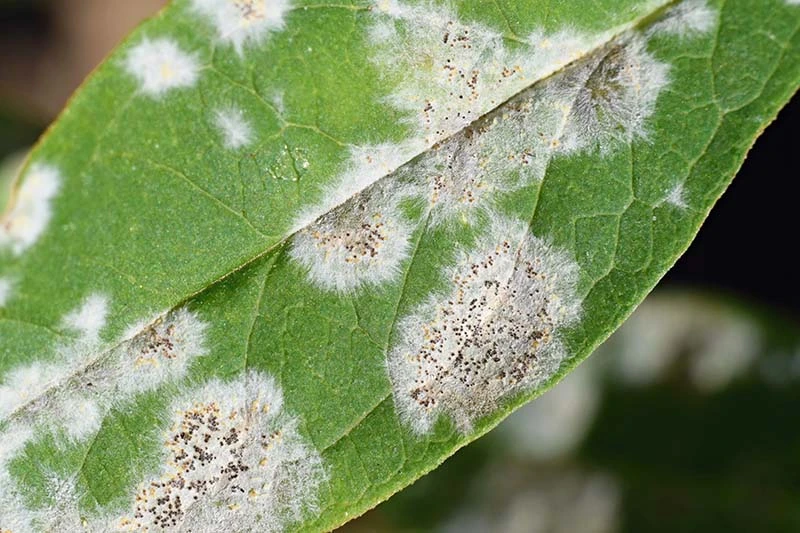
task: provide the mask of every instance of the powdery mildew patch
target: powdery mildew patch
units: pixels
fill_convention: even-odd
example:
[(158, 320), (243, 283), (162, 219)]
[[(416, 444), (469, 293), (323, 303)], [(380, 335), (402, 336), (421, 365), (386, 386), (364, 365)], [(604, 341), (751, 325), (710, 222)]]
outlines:
[(391, 174), (419, 153), (424, 147), (419, 143), (413, 141), (402, 143), (387, 143), (372, 145), (351, 147), (349, 157), (344, 170), (334, 183), (323, 190), (320, 201), (301, 212), (295, 221), (292, 231), (296, 232), (315, 222), (322, 215), (343, 204), (372, 185), (382, 177)]
[(195, 55), (182, 50), (176, 41), (163, 37), (151, 40), (145, 39), (131, 49), (125, 59), (124, 65), (127, 72), (136, 78), (143, 93), (151, 97), (159, 97), (171, 90), (181, 88), (186, 88), (194, 86), (199, 76), (200, 66)]
[(564, 130), (558, 142), (560, 152), (566, 153), (593, 148), (606, 153), (620, 142), (629, 143), (638, 138), (647, 138), (646, 120), (654, 113), (659, 94), (669, 83), (669, 66), (655, 59), (647, 50), (647, 43), (639, 34), (630, 34), (583, 60), (547, 85), (545, 89), (548, 97), (567, 114)]
[(379, 186), (374, 186), (317, 219), (313, 224), (299, 231), (292, 240), (290, 256), (307, 271), (310, 281), (321, 288), (341, 292), (349, 292), (367, 285), (376, 286), (394, 279), (398, 276), (402, 263), (408, 256), (413, 227), (400, 209), (397, 190), (387, 190)]
[(485, 236), (471, 250), (462, 250), (456, 264), (446, 270), (449, 289), (434, 295), (398, 323), (399, 340), (389, 354), (388, 365), (396, 406), (402, 420), (419, 434), (429, 431), (440, 414), (451, 417), (460, 431), (469, 432), (476, 418), (490, 413), (509, 395), (538, 387), (555, 373), (567, 354), (558, 336), (562, 329), (574, 323), (580, 315), (580, 303), (574, 289), (578, 275), (578, 265), (564, 253), (545, 241), (530, 234), (526, 224), (518, 220), (496, 219)]
[(551, 34), (535, 33), (527, 39), (529, 46), (511, 50), (501, 34), (480, 24), (461, 22), (452, 11), (426, 3), (414, 6), (393, 0), (376, 3), (374, 23), (370, 31), (370, 41), (376, 52), (373, 60), (382, 71), (401, 80), (389, 98), (391, 104), (410, 113), (411, 121), (428, 146), (448, 137), (537, 80), (555, 72), (608, 38), (608, 34), (588, 36), (567, 30)]
[[(7, 463), (37, 434), (53, 434), (58, 445), (70, 445), (84, 440), (97, 433), (103, 420), (111, 408), (129, 401), (137, 394), (183, 378), (194, 357), (205, 355), (204, 339), (207, 325), (190, 310), (183, 308), (164, 314), (149, 322), (136, 325), (123, 337), (123, 342), (104, 356), (100, 333), (105, 325), (108, 308), (108, 298), (95, 293), (87, 297), (81, 306), (66, 314), (62, 321), (64, 327), (80, 334), (74, 340), (56, 347), (56, 358), (51, 362), (35, 362), (9, 372), (0, 388), (0, 421), (7, 424), (0, 437), (10, 443), (0, 451), (0, 491), (9, 495), (0, 502), (7, 510), (0, 524), (17, 524), (15, 531), (40, 531), (51, 525), (82, 524), (74, 491), (50, 492), (56, 499), (44, 509), (28, 509), (20, 495), (20, 489), (7, 471)], [(88, 530), (107, 531), (106, 526)]]
[(661, 203), (666, 203), (676, 208), (684, 209), (688, 207), (685, 191), (683, 183), (678, 183), (672, 188), (671, 188), (663, 199)]
[(253, 133), (252, 127), (245, 117), (241, 109), (235, 108), (225, 108), (217, 110), (214, 114), (214, 124), (218, 129), (225, 147), (231, 149), (237, 149), (252, 143)]
[(194, 359), (206, 354), (205, 341), (206, 324), (195, 313), (184, 307), (165, 314), (146, 324), (134, 327), (138, 333), (122, 344), (115, 354), (115, 385), (120, 391), (128, 395), (154, 389), (165, 382), (177, 380), (183, 377)]
[(77, 371), (88, 363), (87, 356), (98, 348), (100, 331), (105, 324), (108, 311), (107, 297), (99, 294), (92, 294), (78, 307), (66, 315), (62, 321), (65, 328), (80, 335), (55, 347), (56, 356), (49, 361), (35, 361), (10, 370), (0, 384), (0, 422), (5, 421), (9, 415), (25, 408), (37, 411), (50, 405), (46, 399), (47, 393), (68, 376)]
[(10, 278), (4, 277), (0, 277), (0, 308), (5, 307), (6, 305), (13, 295), (14, 283)]
[(51, 202), (58, 192), (62, 181), (60, 172), (56, 167), (46, 164), (38, 163), (31, 166), (21, 180), (21, 184), (12, 198), (12, 203), (10, 208), (0, 220), (0, 248), (10, 248), (15, 255), (19, 255), (32, 246), (45, 230), (52, 216)]
[(31, 530), (31, 523), (32, 513), (24, 508), (22, 495), (8, 471), (9, 463), (23, 450), (26, 444), (33, 436), (31, 428), (16, 424), (12, 424), (0, 431), (0, 532), (10, 531), (14, 533), (25, 533)]
[(246, 45), (255, 45), (261, 43), (269, 33), (282, 29), (284, 25), (284, 18), (291, 5), (290, 0), (192, 0), (192, 5), (194, 9), (205, 17), (214, 25), (219, 39), (233, 46), (238, 54), (242, 53)]
[(648, 34), (652, 35), (660, 33), (674, 35), (683, 38), (689, 38), (706, 33), (715, 27), (717, 23), (717, 11), (709, 7), (706, 0), (683, 0), (668, 11), (663, 18), (650, 27)]
[(316, 509), (317, 488), (326, 478), (321, 456), (305, 443), (297, 428), (297, 421), (283, 410), (281, 390), (270, 376), (251, 370), (232, 381), (211, 381), (197, 390), (190, 390), (173, 403), (171, 425), (164, 434), (164, 462), (160, 474), (140, 485), (129, 513), (116, 521), (115, 526), (122, 531), (192, 531), (198, 533), (224, 531), (280, 531)]

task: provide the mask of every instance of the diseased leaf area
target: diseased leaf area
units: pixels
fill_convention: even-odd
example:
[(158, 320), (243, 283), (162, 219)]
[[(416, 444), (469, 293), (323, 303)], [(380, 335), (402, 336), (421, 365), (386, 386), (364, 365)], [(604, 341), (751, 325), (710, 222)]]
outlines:
[(281, 0), (178, 0), (132, 35), (86, 84), (29, 158), (0, 226), (0, 531), (315, 531), (332, 529), (388, 498), (561, 378), (617, 327), (682, 252), (735, 172), (752, 142), (800, 82), (799, 7), (783, 0), (541, 2), (537, 0), (438, 3), (391, 0), (334, 4)]

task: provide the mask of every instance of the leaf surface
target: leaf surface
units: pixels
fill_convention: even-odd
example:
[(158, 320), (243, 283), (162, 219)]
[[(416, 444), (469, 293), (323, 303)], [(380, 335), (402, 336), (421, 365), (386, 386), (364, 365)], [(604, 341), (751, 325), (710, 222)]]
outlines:
[(798, 9), (792, 2), (603, 0), (563, 3), (532, 1), (317, 4), (279, 0), (186, 0), (176, 1), (134, 33), (87, 82), (32, 154), (15, 190), (0, 233), (3, 308), (0, 317), (0, 529), (13, 531), (70, 530), (328, 530), (358, 515), (425, 473), (563, 376), (616, 328), (681, 254), (739, 166), (750, 144), (799, 86)]

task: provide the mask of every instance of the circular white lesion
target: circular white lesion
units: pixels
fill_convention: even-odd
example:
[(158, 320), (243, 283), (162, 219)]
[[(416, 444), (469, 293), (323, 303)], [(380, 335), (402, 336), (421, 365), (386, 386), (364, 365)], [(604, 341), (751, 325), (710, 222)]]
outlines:
[(322, 289), (345, 293), (367, 286), (376, 286), (391, 282), (398, 277), (402, 264), (409, 254), (410, 240), (413, 228), (399, 204), (403, 196), (389, 186), (383, 187), (379, 184), (348, 200), (343, 204), (320, 217), (312, 224), (298, 231), (292, 240), (290, 256), (305, 269), (311, 282)]
[(287, 0), (192, 0), (192, 7), (213, 25), (220, 40), (233, 46), (237, 53), (241, 54), (246, 46), (259, 44), (269, 33), (279, 30), (284, 26), (286, 14), (291, 7), (291, 2)]
[(159, 474), (139, 485), (130, 510), (115, 522), (115, 528), (125, 531), (163, 530), (243, 531), (256, 528), (260, 531), (280, 531), (316, 508), (316, 490), (327, 477), (319, 454), (305, 443), (297, 428), (297, 420), (285, 413), (280, 389), (270, 376), (251, 370), (231, 381), (213, 380), (197, 390), (189, 390), (171, 404), (171, 424), (163, 435), (164, 449), (163, 465)]
[(129, 50), (124, 62), (125, 70), (138, 81), (141, 92), (151, 97), (160, 97), (172, 90), (180, 88), (188, 88), (195, 85), (199, 77), (200, 65), (196, 56), (183, 50), (175, 40), (165, 37), (151, 39), (146, 38)]
[(398, 323), (399, 341), (390, 352), (388, 365), (397, 407), (403, 420), (418, 433), (427, 432), (441, 413), (448, 415), (462, 432), (469, 431), (476, 418), (487, 414), (497, 407), (502, 399), (515, 392), (534, 389), (555, 374), (567, 353), (559, 337), (562, 330), (576, 321), (580, 313), (580, 303), (575, 293), (578, 271), (574, 261), (546, 241), (530, 234), (524, 222), (495, 218), (487, 235), (471, 250), (462, 250), (457, 263), (447, 270), (447, 289), (432, 296)]

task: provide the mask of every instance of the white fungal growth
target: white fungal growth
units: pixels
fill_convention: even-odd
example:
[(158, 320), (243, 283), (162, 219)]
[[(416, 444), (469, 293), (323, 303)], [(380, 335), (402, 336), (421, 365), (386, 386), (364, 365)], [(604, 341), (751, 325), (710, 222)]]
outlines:
[(6, 305), (13, 295), (14, 283), (10, 278), (4, 277), (0, 277), (0, 308), (5, 307)]
[(22, 178), (20, 186), (12, 197), (11, 204), (0, 220), (0, 248), (10, 248), (15, 255), (19, 255), (33, 245), (45, 230), (52, 216), (51, 204), (59, 189), (62, 181), (60, 172), (57, 168), (46, 164), (39, 163), (31, 166)]
[(530, 234), (526, 224), (517, 220), (495, 219), (487, 233), (472, 250), (462, 250), (456, 264), (447, 270), (448, 290), (432, 296), (412, 313), (401, 320), (397, 329), (401, 338), (389, 354), (388, 364), (396, 405), (402, 420), (418, 434), (428, 432), (440, 414), (448, 414), (463, 433), (469, 431), (476, 418), (492, 412), (504, 398), (515, 393), (534, 389), (545, 382), (557, 371), (567, 353), (560, 339), (560, 330), (576, 322), (580, 313), (580, 304), (575, 292), (578, 273), (577, 264), (564, 253), (545, 241)]
[(291, 8), (289, 0), (192, 0), (193, 8), (211, 21), (217, 31), (219, 39), (233, 46), (240, 55), (245, 46), (259, 44), (268, 33), (281, 29), (284, 25), (284, 19), (286, 12)]
[(199, 533), (223, 531), (281, 531), (316, 509), (317, 489), (327, 476), (320, 455), (306, 444), (297, 427), (297, 420), (283, 411), (281, 390), (270, 376), (251, 370), (233, 381), (211, 381), (198, 390), (191, 390), (173, 403), (170, 411), (173, 415), (170, 428), (162, 435), (165, 447), (163, 467), (158, 475), (140, 485), (133, 502), (131, 511), (117, 521), (115, 527), (123, 531), (193, 531)]
[(298, 231), (313, 223), (322, 215), (343, 204), (384, 176), (391, 174), (398, 168), (419, 153), (420, 145), (414, 141), (403, 143), (385, 143), (376, 145), (360, 146), (351, 147), (349, 159), (345, 165), (345, 169), (334, 183), (323, 190), (320, 201), (302, 212), (295, 221), (293, 231)]
[(33, 430), (29, 427), (17, 424), (12, 424), (0, 431), (0, 532), (5, 533), (9, 531), (15, 533), (32, 531), (31, 525), (32, 513), (26, 509), (22, 501), (22, 497), (17, 486), (10, 474), (8, 468), (11, 461), (21, 453), (25, 446), (33, 437)]
[(83, 303), (80, 307), (69, 313), (64, 317), (63, 322), (66, 327), (81, 333), (82, 339), (85, 343), (93, 342), (99, 339), (99, 333), (105, 326), (108, 313), (109, 300), (107, 296), (100, 294), (91, 294)]
[(206, 354), (205, 341), (206, 324), (193, 312), (184, 307), (168, 313), (143, 327), (137, 327), (138, 333), (122, 344), (115, 354), (114, 385), (119, 391), (127, 395), (153, 389), (166, 382), (177, 380), (184, 376), (190, 364), (195, 358)]
[(685, 209), (688, 205), (685, 196), (685, 191), (683, 183), (678, 183), (668, 192), (663, 201), (668, 204), (681, 209)]
[(663, 18), (652, 25), (648, 31), (648, 35), (661, 34), (673, 35), (683, 38), (691, 38), (709, 32), (717, 25), (717, 11), (708, 6), (707, 0), (683, 0), (670, 9)]
[[(100, 341), (100, 331), (104, 328), (109, 299), (100, 295), (91, 295), (77, 308), (62, 319), (63, 325), (81, 334), (73, 340), (56, 347), (54, 361), (34, 362), (9, 372), (0, 386), (0, 421), (8, 424), (0, 439), (11, 443), (0, 448), (0, 491), (9, 496), (0, 498), (0, 506), (9, 509), (7, 514), (0, 513), (0, 524), (18, 524), (14, 531), (31, 531), (48, 530), (56, 525), (84, 524), (78, 509), (78, 497), (72, 492), (48, 492), (55, 500), (39, 510), (28, 510), (19, 496), (20, 488), (4, 468), (4, 461), (10, 460), (33, 435), (33, 430), (52, 435), (57, 446), (71, 446), (96, 434), (110, 409), (129, 401), (137, 394), (183, 378), (194, 358), (205, 354), (204, 342), (206, 326), (193, 312), (183, 308), (164, 314), (154, 320), (136, 326), (126, 333), (118, 347), (104, 353)], [(84, 526), (91, 531), (108, 531), (107, 527)], [(17, 428), (30, 428), (25, 433)]]
[(63, 430), (69, 442), (81, 441), (97, 433), (101, 426), (106, 411), (96, 400), (85, 393), (74, 392), (52, 407), (56, 409), (62, 418)]
[(61, 362), (53, 363), (37, 361), (15, 368), (7, 372), (0, 386), (0, 419), (5, 419), (12, 413), (31, 402), (43, 396), (51, 386), (61, 378), (65, 367)]
[(231, 149), (237, 149), (252, 143), (253, 131), (251, 126), (240, 109), (234, 108), (218, 109), (214, 114), (214, 124), (219, 130), (225, 147)]
[(431, 211), (431, 223), (435, 226), (454, 221), (473, 224), (493, 211), (496, 196), (542, 180), (552, 158), (559, 148), (559, 139), (564, 130), (568, 114), (551, 100), (547, 91), (532, 89), (523, 93), (433, 148), (422, 157), (400, 170), (401, 181), (410, 184), (408, 188), (425, 197)]
[(611, 44), (598, 53), (593, 54), (549, 83), (547, 89), (556, 106), (561, 107), (567, 115), (563, 133), (559, 141), (560, 151), (566, 153), (586, 149), (598, 149), (605, 153), (618, 142), (630, 143), (636, 139), (647, 137), (646, 121), (654, 112), (658, 96), (669, 82), (669, 66), (655, 59), (646, 49), (647, 43), (639, 35), (630, 35), (625, 38)]
[(299, 231), (292, 240), (291, 257), (306, 270), (311, 281), (322, 289), (340, 292), (350, 292), (366, 285), (378, 285), (392, 281), (398, 276), (403, 261), (408, 257), (412, 227), (398, 204), (397, 191), (377, 186), (373, 186), (318, 219), (314, 223)]
[(518, 51), (510, 51), (501, 34), (482, 25), (460, 22), (454, 13), (425, 4), (413, 6), (394, 0), (378, 3), (370, 33), (371, 44), (376, 51), (373, 61), (392, 77), (401, 80), (389, 100), (396, 108), (410, 112), (411, 120), (428, 146), (448, 137), (526, 87), (556, 71), (601, 43), (608, 35), (585, 36), (566, 30), (549, 35), (537, 33), (528, 38), (530, 46)]
[(107, 300), (105, 296), (95, 294), (90, 296), (76, 309), (67, 314), (63, 320), (64, 326), (81, 333), (79, 337), (56, 347), (56, 357), (47, 361), (36, 361), (14, 368), (7, 372), (0, 384), (0, 420), (4, 420), (11, 414), (26, 406), (30, 407), (38, 405), (50, 390), (54, 388), (74, 370), (86, 364), (86, 355), (96, 349), (99, 339), (99, 332), (105, 324), (107, 311)]
[(195, 55), (183, 51), (176, 42), (168, 38), (159, 38), (155, 40), (145, 39), (130, 50), (125, 60), (125, 69), (139, 82), (141, 91), (150, 97), (159, 97), (172, 89), (192, 87), (196, 82), (199, 75), (199, 64)]

